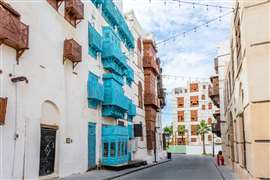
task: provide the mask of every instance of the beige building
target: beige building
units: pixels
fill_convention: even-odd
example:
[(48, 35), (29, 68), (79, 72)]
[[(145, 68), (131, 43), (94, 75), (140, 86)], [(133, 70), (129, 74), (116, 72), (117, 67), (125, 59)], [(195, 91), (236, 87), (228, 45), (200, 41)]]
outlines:
[(232, 20), (231, 41), (230, 49), (231, 57), (228, 63), (225, 71), (224, 88), (224, 108), (225, 122), (222, 126), (223, 130), (225, 158), (229, 165), (230, 163), (241, 179), (266, 179), (270, 178), (270, 86), (270, 34), (269, 30), (270, 24), (270, 1), (265, 0), (249, 1), (240, 1), (236, 0), (234, 4), (236, 12)]

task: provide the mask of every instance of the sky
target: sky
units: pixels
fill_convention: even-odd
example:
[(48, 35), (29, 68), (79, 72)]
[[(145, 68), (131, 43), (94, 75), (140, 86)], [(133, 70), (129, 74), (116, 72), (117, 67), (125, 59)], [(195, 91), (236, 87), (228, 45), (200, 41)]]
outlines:
[[(123, 0), (123, 7), (125, 12), (132, 10), (134, 11), (137, 18), (146, 33), (152, 33), (157, 43), (167, 39), (176, 35), (179, 35), (167, 42), (158, 44), (158, 56), (160, 57), (164, 76), (163, 81), (167, 94), (167, 105), (163, 110), (162, 121), (163, 127), (171, 124), (172, 116), (177, 113), (172, 111), (172, 104), (169, 102), (173, 99), (170, 94), (173, 88), (186, 85), (188, 81), (200, 80), (203, 81), (208, 81), (210, 76), (214, 74), (214, 59), (217, 54), (219, 44), (226, 41), (229, 41), (230, 33), (230, 28), (231, 14), (227, 14), (233, 9), (228, 9), (208, 6), (208, 11), (206, 6), (201, 6), (197, 5), (180, 3), (180, 7), (178, 0)], [(204, 4), (232, 7), (230, 0), (225, 1), (207, 0), (188, 0), (188, 2), (198, 2)], [(194, 30), (194, 28), (203, 24), (215, 18), (219, 19), (209, 24), (208, 27), (204, 25), (200, 28)], [(224, 13), (229, 15), (223, 17)], [(184, 36), (183, 32), (188, 32)]]

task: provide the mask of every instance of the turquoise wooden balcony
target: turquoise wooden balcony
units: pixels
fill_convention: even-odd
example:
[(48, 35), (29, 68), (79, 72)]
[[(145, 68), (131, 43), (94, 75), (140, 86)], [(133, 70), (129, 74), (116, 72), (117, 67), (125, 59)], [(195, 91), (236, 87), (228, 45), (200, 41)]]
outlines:
[(132, 121), (134, 116), (136, 116), (136, 105), (134, 104), (133, 103), (131, 99), (128, 99), (129, 104), (128, 109), (128, 120), (131, 121)]
[(102, 102), (103, 102), (104, 98), (104, 90), (103, 85), (98, 82), (98, 76), (90, 72), (89, 71), (88, 78), (87, 88), (88, 90), (88, 107), (91, 108), (97, 108), (98, 104)]
[(126, 61), (127, 57), (123, 54), (121, 49), (119, 37), (117, 36), (111, 27), (105, 26), (107, 27), (103, 27), (103, 43), (102, 50), (103, 48), (102, 59), (103, 67), (108, 70), (112, 71), (114, 73), (123, 76), (127, 68), (127, 65)]
[(128, 132), (128, 128), (120, 126), (106, 125), (105, 124), (102, 128), (102, 165), (110, 166), (114, 166), (127, 163), (128, 161), (128, 140), (129, 136)]
[(95, 58), (97, 57), (97, 53), (101, 53), (102, 51), (102, 37), (90, 23), (88, 23), (88, 52), (91, 56)]
[(117, 27), (119, 35), (121, 39), (125, 44), (127, 47), (128, 48), (133, 49), (135, 46), (134, 38), (131, 32), (130, 31), (125, 19), (118, 8), (112, 1), (113, 0), (104, 0), (103, 7), (102, 5), (103, 15), (104, 17), (108, 23), (109, 24), (113, 27)]
[(120, 37), (122, 41), (124, 41), (126, 46), (130, 49), (134, 49), (135, 48), (135, 44), (134, 40), (135, 41), (133, 36), (129, 29), (129, 28), (124, 18), (122, 16), (118, 27), (118, 32)]
[(105, 19), (108, 23), (109, 24), (113, 27), (118, 26), (118, 24), (121, 14), (119, 11), (119, 10), (116, 6), (112, 1), (113, 0), (104, 0), (104, 1), (102, 8), (102, 12)]
[(129, 122), (128, 125), (128, 135), (129, 139), (133, 139), (134, 137), (134, 133), (133, 124)]
[(102, 5), (104, 2), (104, 0), (91, 0), (92, 2), (97, 8), (101, 6), (99, 5)]
[(130, 87), (131, 85), (134, 80), (134, 70), (129, 66), (127, 66), (127, 68), (125, 72), (127, 83)]
[(123, 87), (122, 89), (123, 82), (122, 78), (114, 74), (106, 74), (103, 76), (104, 88), (104, 100), (102, 108), (102, 115), (105, 117), (119, 118), (124, 119), (126, 111), (127, 113), (129, 106), (128, 98), (124, 95)]

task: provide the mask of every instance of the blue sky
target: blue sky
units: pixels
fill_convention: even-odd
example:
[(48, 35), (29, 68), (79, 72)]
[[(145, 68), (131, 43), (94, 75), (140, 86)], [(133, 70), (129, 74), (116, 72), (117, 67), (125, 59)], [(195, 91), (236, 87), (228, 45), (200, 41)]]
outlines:
[[(183, 32), (191, 30), (195, 27), (229, 12), (232, 9), (222, 9), (222, 13), (219, 8), (208, 8), (208, 10), (203, 6), (195, 6), (183, 4), (179, 7), (179, 3), (172, 0), (166, 0), (166, 6), (163, 0), (151, 0), (151, 4), (148, 0), (123, 0), (124, 4), (124, 11), (134, 10), (135, 13), (144, 30), (153, 34), (157, 43), (176, 34), (182, 34), (174, 39), (158, 46), (159, 53), (158, 54), (161, 60), (163, 69), (163, 74), (168, 75), (181, 76), (181, 78), (164, 78), (164, 85), (168, 93), (174, 88), (185, 85), (188, 80), (195, 80), (199, 78), (206, 78), (214, 74), (213, 61), (214, 58), (217, 54), (217, 48), (219, 44), (229, 39), (230, 31), (229, 31), (231, 15), (226, 16), (217, 21), (212, 23), (207, 27), (205, 26), (193, 32), (193, 31), (183, 36)], [(170, 102), (171, 99), (169, 94), (166, 102), (168, 106), (163, 111), (164, 114), (162, 118), (163, 122), (163, 126), (170, 125), (173, 113)], [(231, 6), (231, 2), (229, 1), (189, 0), (189, 1), (215, 5)], [(189, 78), (187, 77), (197, 77), (195, 78)], [(183, 76), (187, 78), (182, 78)]]

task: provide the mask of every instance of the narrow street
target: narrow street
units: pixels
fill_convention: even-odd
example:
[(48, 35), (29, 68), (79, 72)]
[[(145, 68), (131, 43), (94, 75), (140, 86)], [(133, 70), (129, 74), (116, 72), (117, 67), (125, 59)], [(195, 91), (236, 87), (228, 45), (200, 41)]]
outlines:
[(121, 180), (132, 180), (136, 179), (140, 180), (153, 179), (164, 179), (168, 180), (173, 179), (181, 179), (185, 180), (189, 179), (196, 180), (223, 180), (222, 176), (216, 167), (211, 157), (202, 156), (196, 155), (176, 155), (171, 162), (165, 163), (152, 168), (150, 168), (130, 174), (119, 178)]

